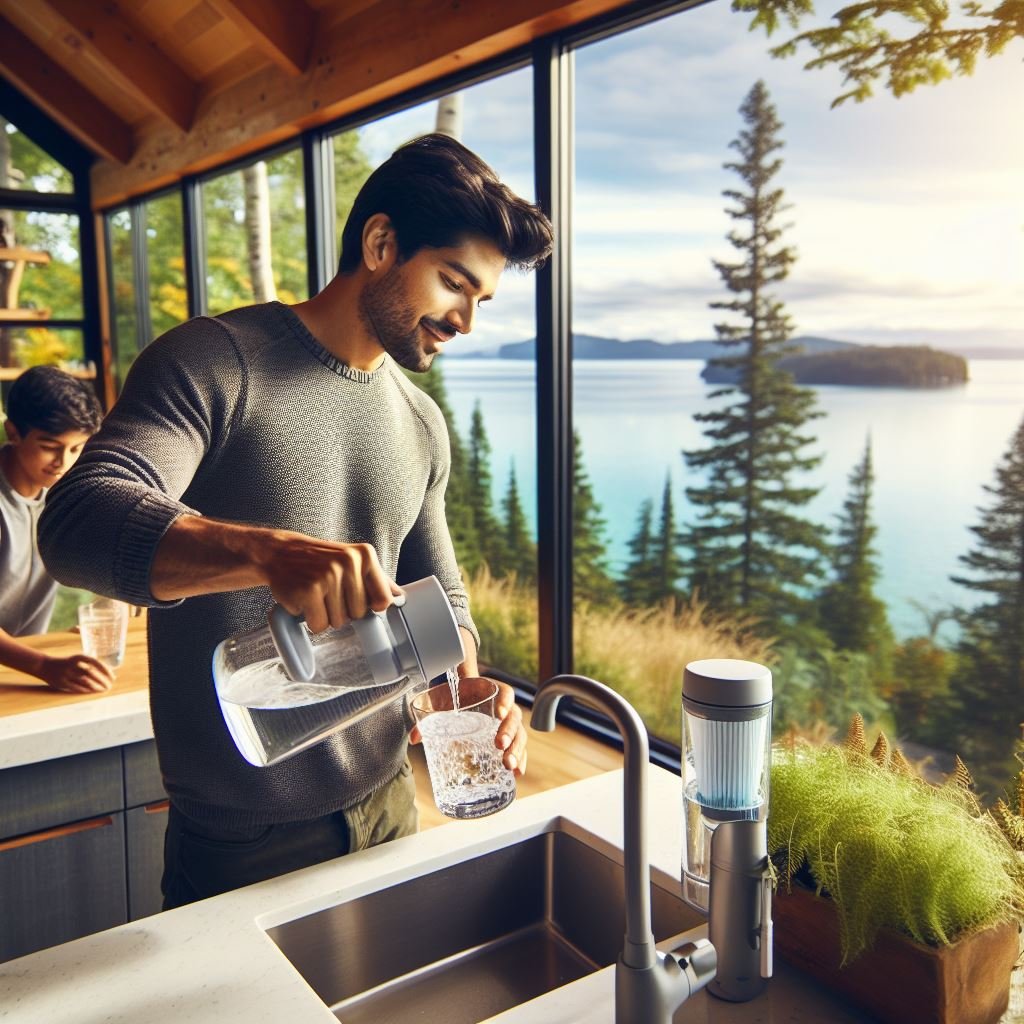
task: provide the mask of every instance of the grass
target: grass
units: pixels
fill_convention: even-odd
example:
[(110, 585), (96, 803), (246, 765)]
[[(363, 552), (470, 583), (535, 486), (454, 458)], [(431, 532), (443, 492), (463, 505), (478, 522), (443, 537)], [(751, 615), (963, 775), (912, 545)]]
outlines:
[[(635, 609), (619, 605), (607, 608), (579, 604), (574, 617), (575, 671), (608, 684), (628, 700), (642, 716), (649, 731), (674, 743), (679, 743), (682, 671), (689, 661), (705, 658), (733, 658), (764, 662), (771, 659), (771, 643), (751, 635), (745, 622), (713, 615), (701, 602), (694, 600), (677, 610), (669, 606)], [(532, 681), (538, 679), (537, 628), (538, 615), (536, 588), (521, 586), (513, 577), (494, 579), (484, 568), (469, 583), (474, 619), (481, 634), (481, 660)]]

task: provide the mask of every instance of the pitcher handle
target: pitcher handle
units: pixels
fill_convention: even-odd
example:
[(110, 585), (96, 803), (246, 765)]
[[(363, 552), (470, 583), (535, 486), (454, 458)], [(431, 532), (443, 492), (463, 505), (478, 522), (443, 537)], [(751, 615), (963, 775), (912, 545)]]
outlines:
[(292, 615), (278, 604), (274, 604), (268, 615), (268, 624), (273, 641), (286, 673), (295, 682), (310, 682), (316, 674), (316, 662), (315, 653), (308, 633), (304, 627), (302, 617)]

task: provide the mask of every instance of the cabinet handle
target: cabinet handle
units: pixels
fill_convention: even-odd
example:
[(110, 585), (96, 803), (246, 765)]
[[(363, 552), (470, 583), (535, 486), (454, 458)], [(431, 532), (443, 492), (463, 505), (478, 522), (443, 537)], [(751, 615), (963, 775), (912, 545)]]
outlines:
[(168, 798), (151, 804), (145, 805), (144, 810), (146, 814), (154, 814), (163, 813), (169, 810), (170, 803)]
[(10, 839), (0, 842), (0, 852), (21, 847), (64, 837), (98, 828), (110, 826), (114, 824), (112, 816), (106, 816), (57, 827), (47, 830)]

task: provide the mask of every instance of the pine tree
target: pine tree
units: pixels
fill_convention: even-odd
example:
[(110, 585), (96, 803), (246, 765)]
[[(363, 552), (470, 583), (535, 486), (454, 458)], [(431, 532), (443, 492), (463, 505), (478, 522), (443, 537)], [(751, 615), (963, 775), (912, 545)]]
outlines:
[(514, 462), (511, 465), (508, 483), (505, 495), (502, 501), (503, 521), (502, 533), (504, 541), (505, 557), (504, 574), (514, 573), (520, 582), (533, 584), (536, 580), (537, 546), (530, 536), (525, 515), (519, 494)]
[(678, 582), (683, 572), (682, 561), (677, 551), (674, 505), (672, 495), (671, 477), (667, 474), (663, 491), (661, 509), (657, 533), (653, 537), (652, 553), (655, 572), (656, 601), (660, 603), (670, 599), (675, 603), (679, 597)]
[(623, 577), (619, 582), (619, 591), (624, 602), (635, 607), (647, 607), (653, 603), (655, 568), (652, 555), (653, 543), (653, 502), (650, 498), (643, 500), (638, 514), (637, 529), (628, 544), (629, 557)]
[(574, 430), (573, 481), (573, 578), (574, 596), (578, 600), (600, 605), (612, 602), (615, 596), (615, 587), (609, 572), (605, 534), (605, 523), (584, 466), (581, 440), (578, 432)]
[(984, 488), (993, 499), (989, 508), (979, 509), (980, 523), (970, 528), (976, 539), (974, 547), (959, 559), (971, 575), (953, 576), (953, 581), (988, 598), (986, 602), (960, 616), (962, 632), (958, 647), (962, 670), (954, 677), (953, 688), (959, 702), (961, 735), (957, 750), (970, 765), (980, 783), (1000, 787), (1014, 772), (1014, 751), (1024, 710), (1024, 424), (1022, 420), (995, 472), (995, 483)]
[(479, 401), (474, 406), (471, 420), (467, 468), (469, 487), (468, 497), (476, 535), (479, 541), (481, 556), (495, 575), (503, 575), (505, 556), (503, 537), (492, 506), (492, 476), (490, 466), (491, 445), (488, 438)]
[(851, 472), (849, 478), (850, 489), (839, 518), (838, 539), (833, 551), (834, 578), (822, 593), (819, 603), (820, 623), (838, 649), (879, 653), (891, 646), (892, 636), (884, 604), (873, 592), (879, 575), (874, 544), (877, 528), (871, 518), (871, 502), (874, 479), (870, 438), (861, 459)]
[(726, 371), (736, 382), (712, 392), (711, 398), (734, 396), (732, 403), (694, 416), (704, 424), (710, 447), (684, 453), (690, 468), (707, 473), (707, 484), (686, 489), (697, 510), (697, 521), (681, 538), (693, 555), (688, 559), (687, 574), (691, 587), (704, 585), (702, 596), (720, 610), (742, 610), (760, 618), (766, 631), (784, 632), (809, 617), (807, 592), (819, 571), (825, 547), (820, 528), (793, 512), (813, 499), (818, 489), (796, 485), (794, 477), (815, 467), (821, 459), (802, 453), (815, 439), (800, 431), (817, 415), (813, 390), (797, 387), (791, 375), (777, 368), (776, 361), (796, 349), (787, 343), (794, 328), (782, 304), (768, 292), (771, 286), (786, 278), (796, 253), (779, 243), (784, 228), (776, 223), (784, 207), (782, 190), (769, 185), (783, 162), (772, 154), (784, 145), (777, 136), (782, 127), (763, 81), (756, 82), (739, 109), (746, 126), (732, 143), (742, 159), (723, 165), (740, 176), (746, 190), (728, 189), (722, 193), (735, 204), (726, 213), (741, 225), (727, 236), (742, 257), (736, 262), (713, 262), (732, 298), (710, 304), (736, 315), (734, 321), (715, 325), (719, 342), (738, 353), (710, 360), (710, 366)]
[(408, 379), (436, 402), (446, 422), (451, 452), (451, 469), (445, 498), (446, 518), (459, 565), (467, 573), (471, 574), (478, 569), (482, 561), (480, 542), (475, 526), (471, 501), (473, 487), (468, 468), (468, 455), (464, 444), (456, 428), (453, 413), (447, 397), (441, 360), (437, 358), (428, 373), (415, 373), (404, 371)]

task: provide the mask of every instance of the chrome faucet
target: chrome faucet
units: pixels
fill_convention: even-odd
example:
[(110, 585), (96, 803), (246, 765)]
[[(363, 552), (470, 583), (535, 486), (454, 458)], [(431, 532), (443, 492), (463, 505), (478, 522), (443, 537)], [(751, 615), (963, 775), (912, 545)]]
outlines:
[(713, 945), (703, 939), (680, 949), (681, 956), (657, 951), (651, 927), (649, 864), (645, 829), (647, 780), (649, 756), (646, 728), (635, 709), (622, 697), (607, 686), (590, 678), (574, 675), (558, 675), (541, 684), (536, 692), (531, 719), (532, 727), (544, 732), (554, 729), (556, 706), (563, 695), (575, 698), (606, 714), (617, 727), (624, 741), (624, 834), (625, 934), (623, 950), (615, 967), (616, 1024), (671, 1024), (672, 1014), (687, 998), (714, 978), (718, 961)]

